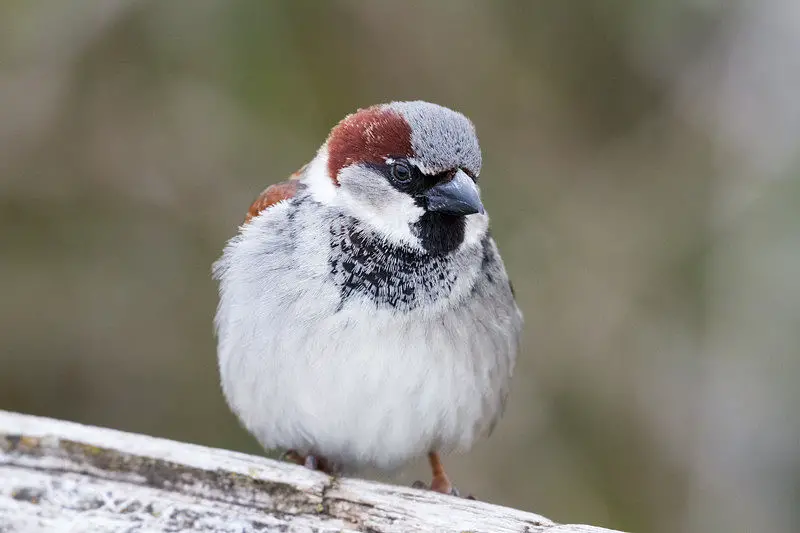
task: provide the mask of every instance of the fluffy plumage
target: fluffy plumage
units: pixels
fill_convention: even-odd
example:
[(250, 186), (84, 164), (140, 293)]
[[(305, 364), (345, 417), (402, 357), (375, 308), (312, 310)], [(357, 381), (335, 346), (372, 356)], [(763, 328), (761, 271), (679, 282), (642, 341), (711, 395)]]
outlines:
[[(488, 217), (474, 208), (466, 215), (459, 214), (477, 201), (477, 187), (467, 175), (477, 179), (482, 161), (472, 122), (459, 113), (425, 102), (405, 102), (372, 107), (345, 118), (333, 131), (312, 161), (295, 178), (296, 184), (265, 191), (214, 267), (214, 276), (220, 283), (220, 299), (215, 323), (222, 386), (226, 399), (246, 428), (267, 448), (284, 448), (323, 457), (346, 471), (371, 466), (390, 470), (427, 453), (468, 449), (478, 437), (489, 433), (502, 413), (514, 366), (522, 321), (498, 250), (488, 231)], [(434, 207), (432, 191), (443, 191), (455, 209)], [(412, 180), (399, 179), (398, 160), (412, 170)]]

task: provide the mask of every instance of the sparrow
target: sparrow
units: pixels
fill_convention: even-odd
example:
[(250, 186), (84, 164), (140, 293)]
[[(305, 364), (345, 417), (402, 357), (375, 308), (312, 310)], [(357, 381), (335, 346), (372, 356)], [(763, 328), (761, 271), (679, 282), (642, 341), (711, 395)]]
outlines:
[(427, 456), (432, 470), (431, 491), (456, 494), (442, 464), (440, 455), (469, 450), (476, 440), (490, 434), (504, 410), (517, 355), (523, 319), (490, 228), (477, 184), (483, 159), (473, 123), (461, 113), (423, 100), (374, 105), (344, 117), (331, 131), (313, 159), (285, 181), (268, 186), (251, 205), (242, 224), (213, 266), (213, 278), (219, 282), (219, 300), (214, 322), (221, 387), (229, 407), (264, 448), (286, 450), (284, 458), (335, 475), (371, 468), (393, 471), (415, 459)]

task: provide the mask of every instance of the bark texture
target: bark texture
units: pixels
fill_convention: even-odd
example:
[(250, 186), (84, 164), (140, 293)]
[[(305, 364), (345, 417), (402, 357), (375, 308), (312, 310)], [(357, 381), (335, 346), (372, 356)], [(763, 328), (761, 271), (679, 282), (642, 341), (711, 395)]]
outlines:
[(609, 530), (592, 526), (556, 524), (542, 516), (490, 504), (450, 497), (414, 489), (348, 478), (334, 478), (293, 465), (239, 453), (51, 419), (0, 411), (0, 533), (76, 532), (164, 532), (168, 531), (211, 532), (354, 532), (387, 533), (413, 532), (460, 533), (613, 533)]

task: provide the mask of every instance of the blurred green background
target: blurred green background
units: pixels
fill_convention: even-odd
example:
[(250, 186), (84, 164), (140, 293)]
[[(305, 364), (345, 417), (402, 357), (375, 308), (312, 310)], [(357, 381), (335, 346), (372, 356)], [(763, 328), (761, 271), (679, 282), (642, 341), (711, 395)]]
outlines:
[[(526, 335), (506, 416), (490, 439), (446, 463), (456, 485), (482, 499), (544, 514), (558, 521), (579, 522), (643, 532), (799, 531), (800, 527), (800, 48), (800, 5), (795, 1), (654, 0), (367, 2), (259, 1), (7, 0), (0, 2), (0, 407), (263, 454), (230, 413), (219, 392), (212, 325), (217, 293), (209, 269), (256, 195), (309, 160), (337, 120), (360, 107), (395, 99), (425, 99), (460, 110), (475, 121), (484, 153), (482, 188), (493, 227), (526, 317)], [(426, 473), (418, 463), (390, 480), (406, 484)]]

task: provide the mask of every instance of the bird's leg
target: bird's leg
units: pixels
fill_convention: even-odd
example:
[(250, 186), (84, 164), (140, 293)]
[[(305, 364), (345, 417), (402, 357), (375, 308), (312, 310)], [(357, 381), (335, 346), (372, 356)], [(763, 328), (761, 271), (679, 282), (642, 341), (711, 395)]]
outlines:
[[(451, 483), (445, 471), (438, 453), (434, 452), (430, 452), (428, 456), (430, 465), (432, 470), (432, 481), (429, 488), (424, 482), (419, 481), (415, 481), (412, 486), (414, 488), (420, 488), (455, 496), (460, 496), (459, 492)], [(475, 499), (472, 495), (468, 495), (466, 499)]]
[(327, 459), (326, 458), (317, 456), (318, 470), (334, 476), (338, 474), (339, 470), (337, 466)]
[(446, 494), (458, 495), (456, 490), (456, 494), (454, 494), (454, 489), (444, 469), (444, 467), (437, 452), (429, 452), (429, 461), (432, 471), (432, 481), (430, 486), (430, 490)]

